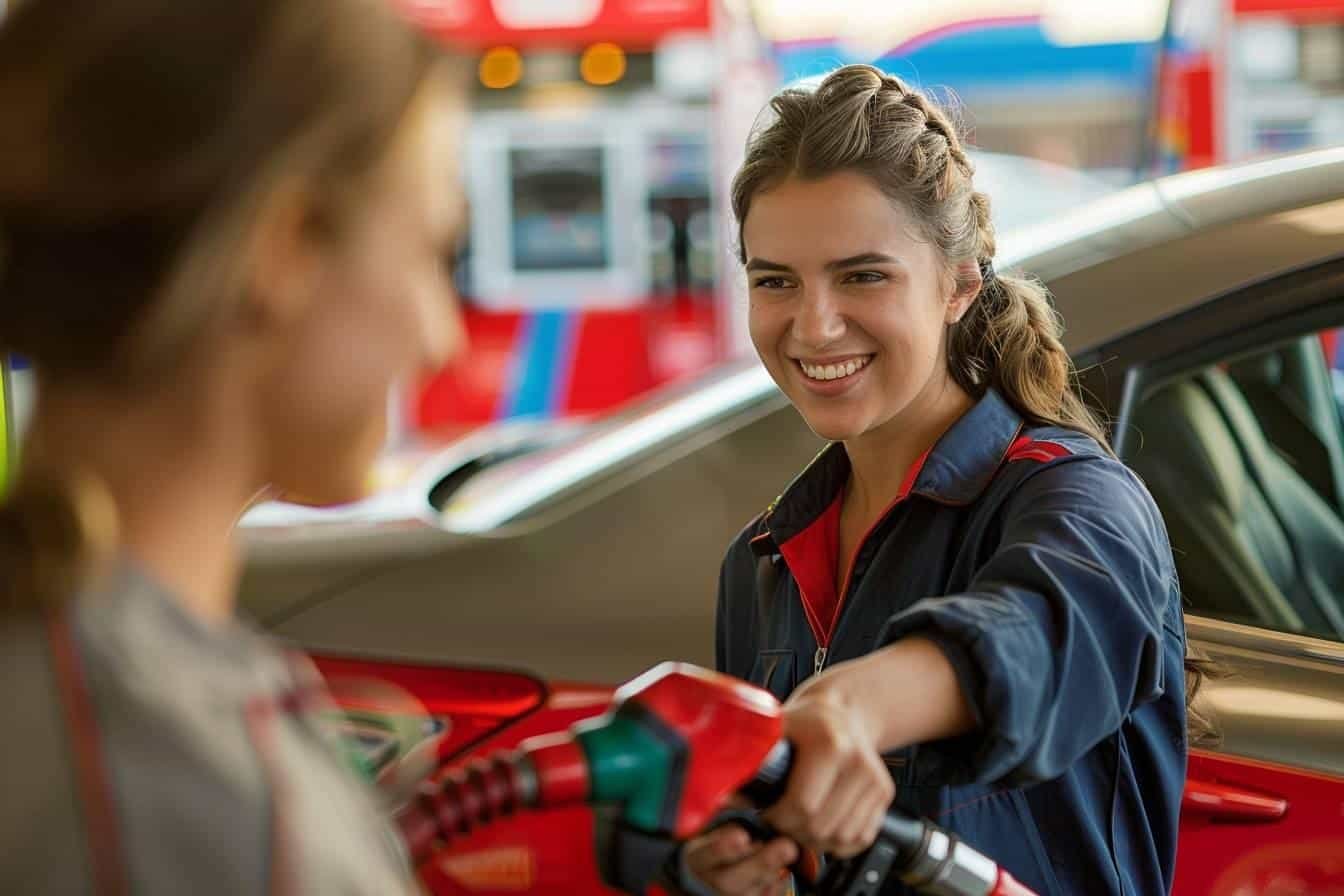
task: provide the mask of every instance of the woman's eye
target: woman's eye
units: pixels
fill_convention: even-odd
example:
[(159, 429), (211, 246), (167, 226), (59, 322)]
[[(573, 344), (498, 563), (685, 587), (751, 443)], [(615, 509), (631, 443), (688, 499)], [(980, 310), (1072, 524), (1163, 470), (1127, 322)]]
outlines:
[(788, 287), (788, 283), (783, 277), (762, 277), (754, 281), (753, 286), (757, 288), (772, 289), (779, 289)]
[(876, 283), (884, 281), (887, 277), (879, 272), (871, 271), (861, 271), (852, 273), (846, 277), (846, 282), (855, 283)]

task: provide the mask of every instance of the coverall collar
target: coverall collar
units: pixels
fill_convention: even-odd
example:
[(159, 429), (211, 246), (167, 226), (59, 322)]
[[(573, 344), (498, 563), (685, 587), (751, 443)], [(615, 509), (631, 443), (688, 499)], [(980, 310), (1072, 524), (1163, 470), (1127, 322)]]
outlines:
[[(914, 480), (907, 492), (944, 504), (958, 506), (970, 504), (985, 491), (1023, 428), (1023, 419), (993, 387), (943, 434), (911, 471)], [(850, 460), (841, 442), (828, 445), (771, 506), (765, 517), (763, 530), (753, 544), (758, 553), (774, 553), (780, 545), (806, 529), (832, 504), (850, 476)]]

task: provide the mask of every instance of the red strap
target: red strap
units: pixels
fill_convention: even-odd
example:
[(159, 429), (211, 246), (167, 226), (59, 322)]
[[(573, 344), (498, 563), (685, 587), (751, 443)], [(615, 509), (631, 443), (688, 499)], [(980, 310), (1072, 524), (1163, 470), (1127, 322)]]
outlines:
[(272, 701), (263, 698), (251, 701), (244, 711), (248, 732), (271, 790), (272, 801), (270, 819), (272, 849), (268, 893), (277, 896), (294, 892), (294, 876), (286, 827), (290, 823), (283, 806), (287, 795), (276, 751), (274, 724), (279, 707)]
[(60, 612), (49, 615), (45, 621), (51, 650), (55, 682), (71, 737), (77, 788), (83, 807), (96, 893), (102, 896), (119, 896), (129, 893), (127, 870), (124, 865), (119, 832), (108, 776), (102, 760), (96, 718), (67, 614)]

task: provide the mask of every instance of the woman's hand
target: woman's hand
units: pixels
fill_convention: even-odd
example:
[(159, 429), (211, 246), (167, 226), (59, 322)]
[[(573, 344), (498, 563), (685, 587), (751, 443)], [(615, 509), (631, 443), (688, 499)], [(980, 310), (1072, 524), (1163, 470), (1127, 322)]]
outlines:
[(795, 759), (785, 797), (762, 816), (781, 832), (816, 851), (847, 859), (871, 846), (894, 796), (894, 784), (876, 745), (879, 733), (844, 688), (844, 665), (803, 684), (784, 706), (784, 736), (794, 745)]
[(736, 824), (728, 824), (686, 843), (684, 857), (687, 866), (698, 882), (721, 896), (780, 896), (787, 891), (788, 882), (785, 869), (798, 858), (798, 848), (794, 842), (785, 837), (779, 837), (767, 843), (754, 842), (745, 828)]
[(763, 815), (775, 828), (806, 847), (843, 858), (862, 852), (874, 841), (896, 789), (880, 754), (913, 744), (955, 736), (973, 730), (977, 722), (951, 665), (941, 648), (927, 638), (913, 636), (836, 666), (802, 684), (784, 706), (784, 736), (793, 743), (796, 755), (785, 798)]

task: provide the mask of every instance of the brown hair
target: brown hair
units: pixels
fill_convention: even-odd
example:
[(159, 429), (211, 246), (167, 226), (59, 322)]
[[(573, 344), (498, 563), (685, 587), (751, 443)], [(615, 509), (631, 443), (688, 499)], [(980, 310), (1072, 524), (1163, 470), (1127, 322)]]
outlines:
[(820, 178), (843, 170), (863, 173), (911, 214), (951, 267), (973, 260), (987, 276), (979, 294), (964, 317), (950, 328), (947, 352), (949, 371), (956, 383), (977, 399), (993, 385), (1022, 416), (1033, 423), (1059, 425), (1085, 433), (1108, 448), (1106, 430), (1076, 391), (1076, 372), (1061, 342), (1062, 325), (1042, 284), (1031, 278), (992, 273), (995, 239), (988, 196), (973, 189), (974, 168), (952, 123), (943, 109), (897, 78), (868, 65), (848, 65), (827, 75), (815, 90), (786, 89), (770, 100), (770, 121), (753, 133), (732, 187), (732, 205), (739, 229), (739, 256), (746, 261), (740, 233), (755, 194), (789, 177)]
[[(40, 389), (62, 381), (136, 387), (168, 377), (206, 330), (238, 307), (258, 216), (282, 186), (295, 186), (313, 201), (313, 226), (323, 232), (339, 228), (442, 59), (427, 39), (397, 18), (387, 0), (128, 0), (91, 4), (73, 0), (24, 0), (0, 24), (0, 159), (0, 351), (20, 353), (32, 363)], [(6, 571), (1, 607), (32, 606), (67, 596), (91, 562), (95, 542), (108, 546), (116, 520), (97, 483), (76, 471), (43, 469), (36, 450), (0, 511), (0, 556)]]
[[(732, 206), (738, 225), (739, 259), (746, 262), (741, 232), (754, 195), (790, 177), (819, 178), (845, 170), (865, 174), (893, 200), (905, 206), (951, 267), (973, 260), (985, 277), (981, 290), (962, 320), (950, 327), (946, 360), (953, 380), (976, 399), (993, 386), (1027, 421), (1064, 427), (1087, 434), (1110, 451), (1106, 427), (1085, 403), (1077, 387), (1077, 372), (1061, 341), (1062, 323), (1043, 284), (1032, 278), (993, 272), (995, 240), (989, 197), (973, 188), (974, 167), (947, 112), (898, 78), (866, 64), (847, 65), (827, 75), (814, 90), (787, 88), (771, 99), (767, 121), (750, 136), (744, 161), (732, 184)], [(1220, 676), (1220, 668), (1192, 649), (1186, 656), (1186, 698), (1193, 744), (1217, 741), (1213, 722), (1192, 706), (1203, 678)]]

